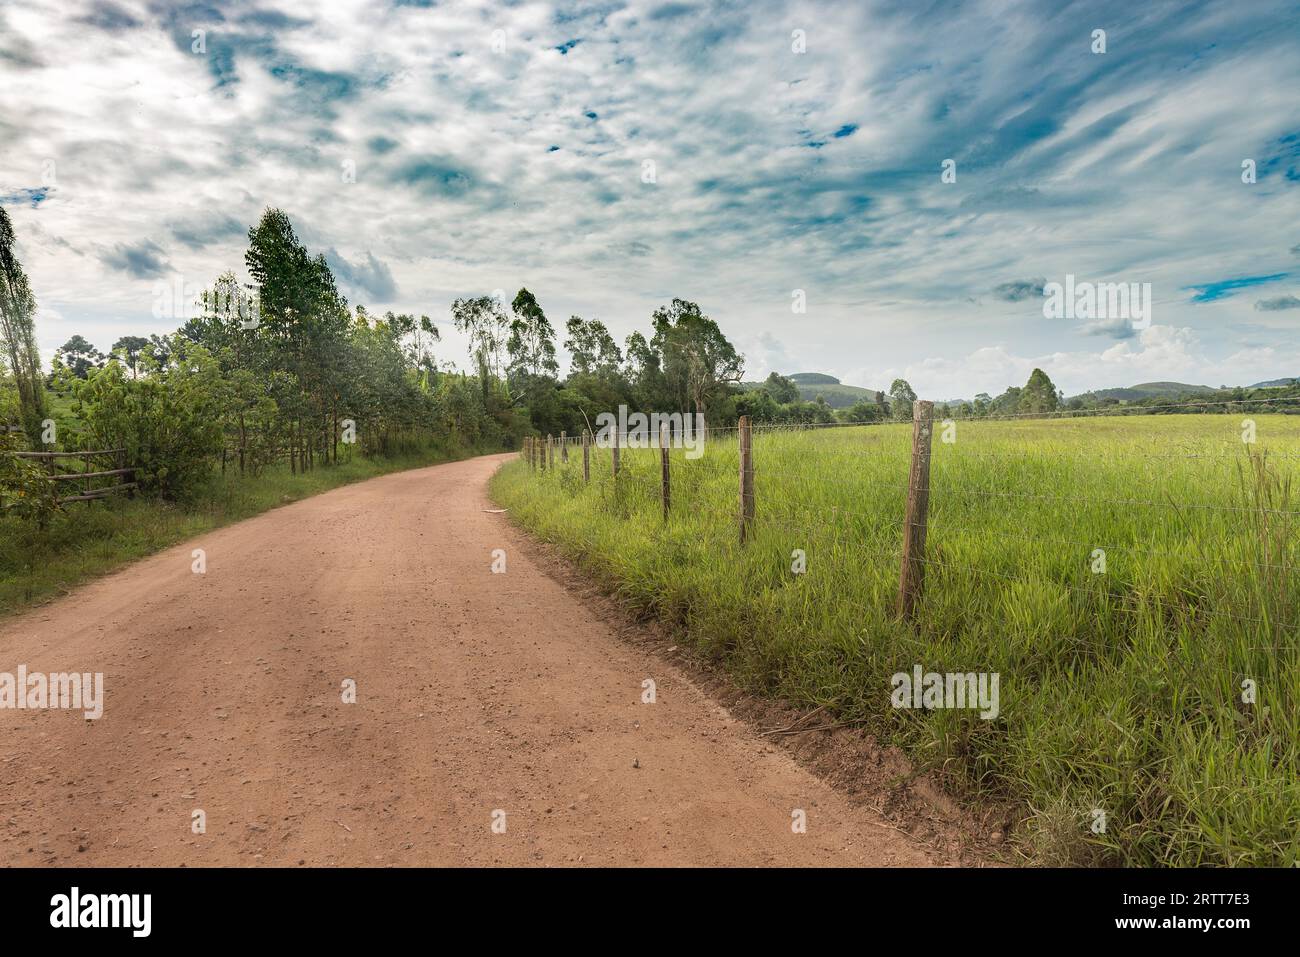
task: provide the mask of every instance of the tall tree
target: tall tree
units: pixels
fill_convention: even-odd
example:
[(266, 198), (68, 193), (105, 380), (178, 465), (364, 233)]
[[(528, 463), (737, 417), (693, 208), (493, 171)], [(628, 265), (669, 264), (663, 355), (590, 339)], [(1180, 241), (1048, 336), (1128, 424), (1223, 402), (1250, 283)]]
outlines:
[[(343, 384), (344, 354), (352, 317), (322, 254), (312, 257), (300, 242), (287, 215), (279, 209), (267, 208), (258, 224), (250, 229), (245, 263), (259, 290), (261, 328), (282, 352), (284, 364), (297, 379), (304, 391), (292, 412), (296, 414), (295, 460), (305, 468), (313, 463), (316, 450), (337, 458), (338, 402)], [(332, 430), (335, 440), (328, 441)]]
[(88, 378), (90, 370), (102, 367), (106, 357), (92, 344), (82, 336), (74, 335), (55, 352), (55, 361), (68, 368), (73, 375), (80, 379)]
[(35, 297), (14, 249), (16, 238), (7, 211), (0, 206), (0, 362), (8, 365), (17, 389), (21, 422), (30, 442), (35, 446), (40, 442), (43, 421), (47, 415), (47, 406), (41, 374), (41, 364), (34, 331)]
[(469, 354), (479, 379), (480, 392), (485, 406), (490, 406), (492, 392), (496, 382), (502, 378), (505, 349), (509, 333), (509, 322), (498, 299), (490, 295), (469, 299), (456, 299), (450, 307), (455, 328), (467, 336)]
[(659, 355), (640, 331), (634, 331), (626, 338), (623, 351), (625, 357), (624, 374), (631, 386), (636, 405), (643, 410), (651, 411), (668, 409), (670, 401)]
[(800, 401), (801, 396), (797, 384), (791, 379), (772, 371), (764, 383), (763, 389), (770, 394), (775, 402), (779, 404), (788, 404)]
[(1029, 413), (1040, 413), (1057, 411), (1060, 398), (1058, 391), (1046, 373), (1036, 367), (1032, 372), (1025, 387), (1020, 392), (1018, 411)]
[(704, 315), (696, 303), (674, 298), (670, 304), (655, 311), (652, 317), (654, 332), (651, 344), (659, 354), (666, 384), (680, 411), (707, 415), (712, 404), (727, 393), (732, 385), (739, 383), (743, 374), (744, 361), (713, 320)]
[(890, 388), (891, 406), (892, 416), (895, 420), (902, 421), (911, 420), (913, 415), (913, 405), (918, 397), (906, 380), (900, 378), (894, 380)]
[(510, 306), (515, 317), (511, 322), (507, 350), (511, 360), (507, 371), (511, 377), (530, 378), (554, 377), (558, 375), (555, 345), (555, 331), (534, 296), (525, 288), (521, 288)]
[(149, 339), (139, 336), (125, 336), (120, 338), (112, 345), (111, 354), (121, 360), (131, 372), (132, 378), (136, 378), (138, 374), (139, 362), (142, 350), (149, 345)]
[(575, 315), (570, 317), (566, 326), (568, 336), (563, 345), (571, 353), (571, 374), (594, 375), (611, 378), (617, 375), (624, 359), (622, 353), (604, 324), (597, 319), (585, 320)]

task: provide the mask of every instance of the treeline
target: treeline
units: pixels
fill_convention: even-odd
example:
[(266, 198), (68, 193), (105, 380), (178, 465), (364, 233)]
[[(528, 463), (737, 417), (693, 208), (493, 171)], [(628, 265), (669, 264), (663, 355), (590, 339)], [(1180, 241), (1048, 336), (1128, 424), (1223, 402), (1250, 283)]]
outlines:
[[(791, 379), (774, 372), (759, 387), (744, 393), (737, 403), (740, 412), (752, 415), (755, 421), (781, 424), (864, 423), (911, 420), (917, 395), (906, 379), (894, 379), (888, 393), (875, 391), (847, 408), (833, 409), (820, 394), (812, 400), (803, 400), (798, 385)], [(997, 399), (982, 393), (972, 402), (938, 402), (934, 413), (942, 418), (966, 418), (996, 416), (1029, 415), (1056, 411), (1065, 402), (1058, 389), (1041, 369), (1034, 369), (1024, 387), (1010, 387)]]
[[(142, 490), (171, 498), (186, 496), (219, 463), (255, 475), (279, 460), (295, 472), (332, 464), (351, 454), (390, 455), (436, 446), (457, 450), (499, 450), (517, 447), (523, 436), (593, 428), (596, 416), (626, 404), (631, 410), (699, 412), (712, 424), (734, 422), (743, 358), (697, 304), (678, 299), (652, 313), (649, 335), (636, 331), (619, 346), (601, 321), (572, 316), (565, 322), (563, 346), (572, 356), (570, 372), (562, 379), (557, 360), (557, 330), (531, 292), (522, 288), (508, 305), (491, 296), (459, 299), (451, 304), (451, 323), (469, 339), (468, 371), (434, 355), (442, 334), (428, 315), (371, 314), (342, 297), (324, 257), (307, 251), (284, 212), (270, 208), (250, 231), (244, 266), (253, 282), (243, 284), (229, 271), (199, 296), (196, 312), (171, 335), (122, 336), (106, 356), (80, 335), (57, 350), (50, 374), (42, 376), (30, 324), (36, 301), (11, 254), (12, 276), (1, 292), (20, 306), (4, 308), (7, 374), (0, 375), (0, 423), (16, 421), (28, 449), (126, 449)], [(10, 343), (34, 343), (14, 358)], [(19, 441), (11, 434), (3, 439), (12, 450)], [(23, 470), (8, 455), (6, 468)], [(32, 494), (42, 486), (30, 474)], [(21, 483), (22, 474), (0, 480)]]
[[(996, 397), (982, 392), (971, 401), (936, 402), (935, 415), (940, 418), (966, 419), (1115, 414), (1218, 414), (1255, 411), (1300, 414), (1300, 378), (1282, 386), (1190, 391), (1125, 400), (1110, 395), (1089, 393), (1067, 399), (1043, 370), (1035, 368), (1024, 386), (1012, 386)], [(895, 379), (888, 393), (876, 392), (846, 409), (833, 410), (820, 395), (811, 401), (803, 400), (797, 383), (774, 372), (760, 387), (746, 393), (742, 404), (758, 421), (785, 422), (829, 422), (862, 423), (910, 420), (917, 395), (905, 379)]]
[[(172, 335), (123, 336), (105, 356), (81, 336), (74, 336), (56, 352), (50, 374), (42, 372), (34, 334), (35, 297), (14, 251), (14, 231), (5, 210), (0, 207), (0, 449), (125, 449), (143, 490), (172, 498), (183, 496), (220, 464), (254, 476), (276, 461), (298, 473), (353, 455), (384, 456), (434, 448), (450, 452), (517, 448), (524, 435), (593, 432), (600, 412), (699, 412), (710, 426), (732, 426), (741, 414), (763, 423), (804, 425), (908, 420), (917, 394), (903, 378), (844, 409), (832, 409), (822, 396), (806, 402), (792, 380), (773, 372), (759, 388), (740, 389), (744, 359), (697, 303), (677, 298), (652, 313), (647, 332), (635, 331), (619, 344), (600, 320), (572, 316), (558, 329), (531, 291), (521, 288), (509, 304), (490, 296), (457, 299), (450, 306), (451, 323), (468, 339), (468, 370), (435, 355), (441, 341), (439, 327), (427, 315), (372, 314), (342, 297), (324, 257), (307, 251), (284, 212), (269, 208), (250, 232), (243, 265), (253, 281), (245, 285), (228, 271), (200, 296), (196, 311)], [(1035, 368), (1025, 385), (936, 406), (938, 417), (981, 418), (1108, 410), (1153, 412), (1224, 411), (1233, 401), (1248, 409), (1260, 398), (1297, 398), (1263, 407), (1300, 412), (1300, 386), (1268, 390), (1235, 390), (1124, 403), (1089, 395), (1067, 400), (1042, 370)], [(0, 484), (29, 502), (44, 487), (32, 466), (0, 455)], [(559, 344), (571, 355), (569, 372), (562, 377), (557, 358)]]

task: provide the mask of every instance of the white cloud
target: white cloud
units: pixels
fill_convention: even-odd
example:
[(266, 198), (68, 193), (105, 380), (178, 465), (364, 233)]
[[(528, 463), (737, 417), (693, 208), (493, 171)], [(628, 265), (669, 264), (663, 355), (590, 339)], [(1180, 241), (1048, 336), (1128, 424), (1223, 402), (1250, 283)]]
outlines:
[[(54, 160), (55, 184), (39, 206), (11, 205), (27, 268), (48, 315), (37, 331), (47, 353), (75, 332), (106, 348), (118, 334), (170, 331), (150, 314), (155, 264), (195, 285), (242, 266), (244, 231), (268, 204), (286, 209), (310, 246), (356, 268), (351, 293), (369, 304), (443, 317), (452, 298), (528, 285), (559, 327), (570, 313), (602, 318), (620, 339), (675, 295), (699, 301), (748, 354), (750, 372), (826, 371), (874, 388), (903, 373), (923, 392), (944, 397), (1001, 390), (1041, 364), (1068, 390), (1130, 383), (1112, 377), (1237, 381), (1300, 373), (1295, 313), (1253, 311), (1244, 293), (1218, 304), (1189, 305), (1188, 285), (1295, 269), (1296, 194), (1283, 137), (1300, 129), (1300, 41), (1293, 30), (1260, 31), (1218, 11), (1137, 11), (1124, 3), (1045, 16), (1035, 4), (979, 2), (921, 19), (906, 4), (757, 3), (662, 17), (655, 1), (576, 9), (549, 3), (443, 2), (432, 8), (343, 0), (311, 10), (285, 0), (229, 8), (221, 23), (192, 8), (121, 1), (133, 29), (79, 23), (62, 0), (7, 7), (0, 90), (0, 196), (42, 184), (46, 160)], [(1000, 301), (998, 286), (1068, 273), (1097, 280), (1152, 281), (1158, 322), (1196, 337), (1179, 345), (1151, 329), (1103, 350), (1080, 323), (1045, 323), (1034, 300)], [(1105, 58), (1086, 52), (1093, 18), (1116, 23)], [(1274, 171), (1248, 187), (1238, 177), (1243, 155)], [(808, 315), (790, 315), (792, 288), (807, 290)], [(207, 28), (207, 53), (190, 53), (190, 30)], [(1255, 22), (1288, 16), (1281, 1), (1258, 10)], [(806, 30), (808, 53), (791, 53), (790, 30)], [(939, 182), (943, 159), (957, 159), (957, 183)], [(640, 182), (645, 159), (656, 162), (657, 183)], [(346, 161), (355, 163), (356, 183), (342, 181)]]

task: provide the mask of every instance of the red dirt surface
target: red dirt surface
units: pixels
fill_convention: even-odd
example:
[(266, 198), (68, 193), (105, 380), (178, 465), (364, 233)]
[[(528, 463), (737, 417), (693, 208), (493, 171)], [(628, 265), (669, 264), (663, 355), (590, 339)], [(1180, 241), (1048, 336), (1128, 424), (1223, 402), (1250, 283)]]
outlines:
[[(0, 846), (8, 865), (778, 865), (926, 865), (926, 851), (870, 809), (857, 806), (708, 696), (681, 668), (650, 649), (623, 640), (581, 599), (528, 557), (522, 537), (486, 497), (486, 480), (508, 456), (493, 456), (396, 474), (342, 488), (281, 508), (158, 554), (0, 626), (0, 671), (104, 672), (104, 714), (87, 721), (80, 711), (0, 710)], [(191, 571), (194, 548), (206, 551), (206, 574)], [(507, 571), (492, 573), (493, 549), (505, 549)], [(656, 682), (657, 703), (641, 703), (646, 678)], [(806, 812), (807, 833), (792, 833), (794, 810)], [(356, 681), (356, 703), (342, 701), (345, 678)], [(195, 810), (206, 815), (206, 833), (191, 830)], [(491, 827), (497, 811), (505, 811), (505, 833)]]

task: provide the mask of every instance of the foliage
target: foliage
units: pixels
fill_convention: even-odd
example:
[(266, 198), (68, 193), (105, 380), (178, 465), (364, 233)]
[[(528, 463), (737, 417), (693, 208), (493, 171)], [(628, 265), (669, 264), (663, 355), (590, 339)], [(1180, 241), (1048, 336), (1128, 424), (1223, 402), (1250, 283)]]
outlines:
[(893, 381), (889, 391), (891, 399), (891, 412), (894, 419), (900, 421), (910, 421), (913, 416), (913, 406), (918, 397), (908, 382), (900, 378)]
[(148, 375), (137, 379), (128, 378), (121, 363), (113, 362), (102, 369), (94, 370), (74, 387), (75, 409), (84, 421), (84, 441), (95, 449), (125, 449), (141, 489), (171, 498), (181, 497), (207, 476), (211, 461), (220, 452), (222, 440), (222, 401), (228, 388), (215, 361), (201, 345), (175, 343), (167, 365), (160, 365), (150, 357), (143, 359)]
[(743, 375), (744, 361), (713, 320), (704, 315), (696, 303), (674, 298), (670, 305), (656, 310), (651, 318), (654, 332), (650, 345), (656, 350), (667, 393), (672, 400), (667, 409), (690, 411), (707, 416), (713, 402), (739, 384)]
[(71, 374), (80, 379), (86, 379), (91, 371), (103, 367), (106, 357), (81, 335), (74, 335), (55, 352), (54, 359), (55, 366), (67, 368)]
[(58, 510), (57, 498), (43, 468), (35, 461), (11, 454), (19, 450), (17, 436), (0, 433), (0, 514), (12, 519), (33, 521), (43, 528)]
[(1034, 368), (1026, 385), (1021, 392), (1017, 410), (1025, 413), (1034, 414), (1056, 411), (1058, 405), (1059, 397), (1058, 391), (1048, 375), (1038, 368)]

